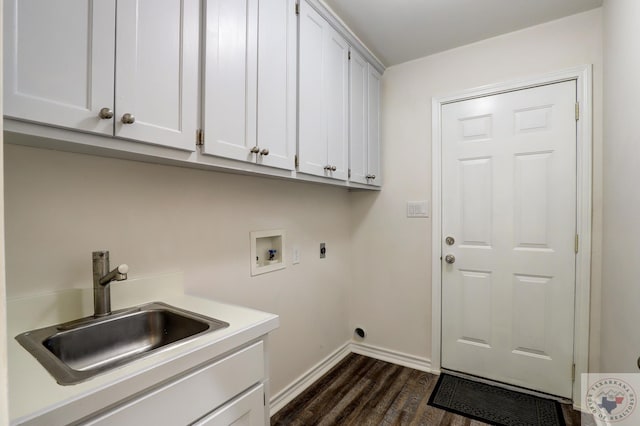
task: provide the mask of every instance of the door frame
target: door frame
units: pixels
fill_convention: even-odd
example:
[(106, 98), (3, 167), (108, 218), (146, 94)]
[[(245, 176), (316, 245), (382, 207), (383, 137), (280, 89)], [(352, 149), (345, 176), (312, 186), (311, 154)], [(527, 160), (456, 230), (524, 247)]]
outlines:
[(431, 258), (432, 274), (432, 339), (431, 370), (438, 374), (441, 368), (442, 300), (442, 263), (441, 258), (442, 224), (441, 220), (442, 198), (442, 169), (441, 108), (445, 104), (556, 83), (575, 80), (577, 85), (577, 100), (580, 106), (579, 117), (577, 123), (576, 166), (576, 231), (579, 236), (578, 251), (576, 255), (575, 309), (574, 318), (574, 351), (575, 379), (573, 385), (573, 395), (574, 407), (579, 408), (580, 400), (580, 375), (588, 372), (590, 303), (591, 267), (592, 185), (592, 65), (583, 65), (535, 77), (513, 80), (466, 90), (451, 95), (432, 98), (432, 254)]

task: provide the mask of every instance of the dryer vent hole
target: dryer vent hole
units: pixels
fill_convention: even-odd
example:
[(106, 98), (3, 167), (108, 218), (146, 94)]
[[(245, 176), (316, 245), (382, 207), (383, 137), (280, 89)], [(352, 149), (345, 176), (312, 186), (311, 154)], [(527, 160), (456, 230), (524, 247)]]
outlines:
[(358, 338), (363, 339), (366, 337), (366, 333), (364, 329), (359, 327), (354, 330), (355, 334)]

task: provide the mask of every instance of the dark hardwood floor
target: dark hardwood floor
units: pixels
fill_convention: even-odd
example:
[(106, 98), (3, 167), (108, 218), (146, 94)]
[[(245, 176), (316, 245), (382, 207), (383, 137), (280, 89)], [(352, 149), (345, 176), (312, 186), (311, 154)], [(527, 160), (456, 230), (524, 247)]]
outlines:
[[(392, 364), (355, 354), (350, 354), (311, 386), (271, 418), (271, 425), (285, 426), (338, 425), (374, 425), (477, 426), (487, 424), (429, 406), (427, 402), (438, 379), (436, 375)], [(567, 405), (563, 405), (563, 413), (567, 426), (580, 425), (580, 414)]]

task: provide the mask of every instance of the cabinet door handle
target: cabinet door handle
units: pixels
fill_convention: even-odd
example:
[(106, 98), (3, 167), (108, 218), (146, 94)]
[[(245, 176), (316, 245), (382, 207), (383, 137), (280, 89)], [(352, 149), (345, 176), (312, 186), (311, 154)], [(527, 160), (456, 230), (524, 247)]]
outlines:
[(135, 116), (129, 113), (125, 113), (122, 117), (121, 120), (123, 124), (133, 124), (135, 121)]
[(114, 114), (113, 110), (107, 107), (101, 108), (98, 115), (100, 119), (112, 119), (114, 115)]
[(328, 165), (324, 167), (324, 170), (329, 171), (336, 171), (337, 169), (338, 168), (334, 165)]
[(267, 148), (260, 150), (260, 155), (265, 156), (269, 155), (269, 150)]
[(334, 172), (338, 169), (337, 168), (334, 164), (333, 166), (331, 166), (330, 170)]
[(254, 154), (256, 154), (260, 152), (260, 150), (258, 146), (253, 146), (255, 147), (251, 148), (250, 152)]
[(376, 176), (374, 175), (367, 175), (366, 178), (368, 179), (372, 179), (372, 180), (376, 178)]

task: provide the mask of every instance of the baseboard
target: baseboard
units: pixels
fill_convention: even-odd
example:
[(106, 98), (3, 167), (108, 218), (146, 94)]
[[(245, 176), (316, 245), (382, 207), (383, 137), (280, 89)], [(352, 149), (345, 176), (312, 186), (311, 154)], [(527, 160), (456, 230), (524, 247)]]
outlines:
[(427, 372), (434, 373), (431, 367), (431, 362), (428, 358), (423, 358), (387, 349), (356, 342), (350, 342), (350, 348), (351, 352), (384, 361), (418, 370)]
[(380, 360), (426, 372), (432, 372), (430, 360), (395, 351), (351, 341), (350, 340), (306, 372), (284, 389), (273, 396), (270, 400), (270, 415), (272, 416), (294, 399), (348, 355), (354, 353)]
[(272, 416), (305, 390), (348, 355), (351, 353), (350, 346), (350, 342), (347, 342), (306, 372), (299, 377), (287, 387), (270, 398), (270, 415)]

